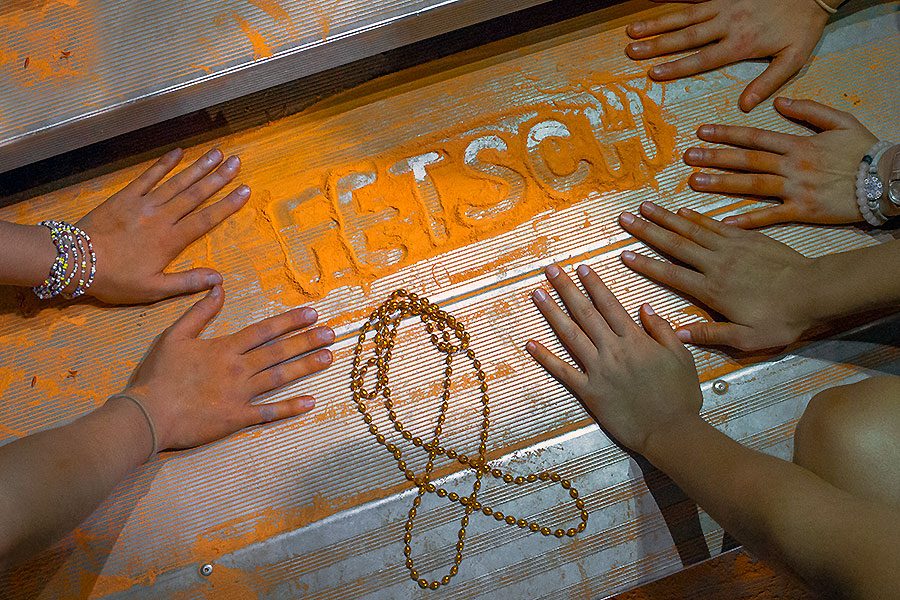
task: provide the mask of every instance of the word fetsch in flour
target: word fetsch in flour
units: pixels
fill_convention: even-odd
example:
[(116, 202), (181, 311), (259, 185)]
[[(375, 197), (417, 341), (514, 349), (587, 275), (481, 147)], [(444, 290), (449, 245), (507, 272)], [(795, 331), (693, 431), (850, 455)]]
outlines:
[(410, 143), (375, 157), (314, 174), (309, 185), (294, 197), (271, 200), (262, 215), (274, 230), (284, 256), (283, 270), (288, 284), (305, 298), (320, 298), (337, 287), (368, 284), (407, 265), (510, 230), (549, 209), (562, 209), (597, 193), (656, 185), (655, 175), (673, 159), (676, 130), (663, 117), (661, 107), (643, 90), (621, 81), (600, 86), (591, 80), (559, 91), (569, 98), (505, 111)]

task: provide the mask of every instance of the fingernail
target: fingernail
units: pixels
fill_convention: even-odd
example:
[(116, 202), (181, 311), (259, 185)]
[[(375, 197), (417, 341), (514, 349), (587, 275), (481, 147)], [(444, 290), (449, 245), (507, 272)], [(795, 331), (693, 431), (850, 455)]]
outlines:
[(703, 156), (703, 152), (698, 148), (691, 148), (686, 151), (685, 156), (686, 161), (692, 161), (696, 162), (701, 160)]
[(176, 158), (176, 157), (181, 155), (183, 151), (181, 148), (175, 148), (166, 153), (165, 158), (172, 159)]
[(550, 265), (544, 270), (548, 278), (553, 279), (560, 275), (560, 269), (555, 265)]
[(318, 314), (316, 310), (307, 306), (300, 311), (300, 316), (303, 320), (308, 321), (314, 321), (318, 319)]
[(635, 253), (631, 251), (626, 251), (621, 254), (622, 261), (630, 262), (633, 261), (636, 257)]
[(704, 186), (710, 184), (710, 175), (703, 173), (697, 173), (693, 175), (693, 180), (696, 185)]
[(577, 272), (580, 276), (584, 277), (590, 274), (590, 268), (586, 265), (582, 264), (577, 268)]
[(222, 157), (222, 153), (217, 147), (208, 152), (206, 158), (208, 163), (212, 164), (221, 161)]
[(751, 94), (746, 97), (745, 105), (748, 107), (744, 111), (749, 111), (759, 103), (760, 99), (756, 94)]
[(655, 76), (657, 77), (662, 76), (666, 73), (666, 68), (662, 65), (652, 67), (649, 72), (651, 76)]
[(629, 212), (623, 212), (620, 216), (620, 221), (626, 225), (630, 225), (634, 223), (635, 219), (635, 216)]
[(526, 350), (530, 353), (533, 353), (536, 349), (536, 344), (532, 341), (528, 341), (525, 346)]
[(207, 284), (210, 286), (216, 286), (222, 284), (223, 282), (222, 276), (218, 273), (212, 273), (207, 276)]
[(640, 53), (644, 52), (647, 48), (647, 43), (631, 43), (630, 46), (630, 50), (634, 53)]
[(321, 364), (330, 364), (333, 359), (332, 352), (325, 350), (318, 353), (316, 357), (317, 361)]
[(211, 298), (216, 298), (222, 295), (222, 289), (220, 285), (215, 285), (211, 290), (209, 294)]
[(727, 217), (721, 221), (725, 224), (730, 225), (737, 225), (739, 221), (736, 217)]
[(242, 185), (236, 189), (236, 195), (242, 199), (247, 198), (250, 194), (250, 188), (246, 185)]
[(230, 156), (225, 163), (225, 167), (230, 170), (236, 169), (240, 164), (240, 159), (236, 156)]
[(698, 135), (703, 136), (709, 136), (713, 135), (715, 130), (714, 126), (710, 125), (701, 125), (697, 131)]
[(645, 28), (645, 26), (643, 22), (636, 22), (631, 25), (631, 31), (636, 34), (638, 34), (642, 32)]
[(650, 304), (644, 304), (643, 307), (646, 313), (651, 316), (656, 315), (655, 311), (654, 310), (651, 306)]
[(315, 406), (315, 399), (311, 397), (305, 397), (300, 399), (299, 404), (302, 409), (307, 411), (313, 409)]
[(685, 207), (679, 208), (678, 213), (678, 214), (682, 216), (686, 216), (695, 213), (692, 210)]
[(778, 97), (777, 100), (778, 100), (786, 106), (790, 106), (792, 104), (792, 100), (788, 98), (784, 97)]
[(547, 301), (549, 297), (547, 293), (542, 289), (537, 289), (532, 293), (533, 298), (538, 302), (543, 302)]
[(647, 213), (653, 213), (658, 211), (659, 208), (660, 207), (651, 201), (644, 201), (641, 205), (641, 211)]
[(318, 336), (319, 340), (326, 343), (330, 343), (335, 339), (335, 335), (334, 331), (330, 328), (324, 328), (318, 332)]
[(680, 329), (675, 332), (678, 339), (684, 343), (691, 343), (691, 334), (689, 330), (685, 329)]

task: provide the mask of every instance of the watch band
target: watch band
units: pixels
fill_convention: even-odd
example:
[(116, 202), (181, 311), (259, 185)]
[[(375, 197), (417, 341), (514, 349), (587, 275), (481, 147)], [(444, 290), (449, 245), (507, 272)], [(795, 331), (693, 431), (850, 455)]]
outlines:
[(895, 153), (895, 154), (893, 159), (887, 187), (888, 191), (887, 195), (890, 202), (895, 206), (900, 207), (900, 151)]

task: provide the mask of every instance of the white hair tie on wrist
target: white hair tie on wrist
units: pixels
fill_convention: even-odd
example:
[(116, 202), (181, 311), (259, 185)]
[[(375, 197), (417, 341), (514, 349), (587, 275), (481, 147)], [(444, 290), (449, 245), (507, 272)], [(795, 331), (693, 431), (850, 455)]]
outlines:
[(837, 9), (830, 6), (823, 0), (815, 0), (818, 5), (823, 9), (830, 14), (835, 14), (837, 11)]

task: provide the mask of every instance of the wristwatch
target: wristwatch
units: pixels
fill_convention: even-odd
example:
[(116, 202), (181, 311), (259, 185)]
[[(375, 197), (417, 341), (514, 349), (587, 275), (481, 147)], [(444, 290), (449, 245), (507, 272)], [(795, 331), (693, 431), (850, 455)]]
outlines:
[(890, 202), (896, 207), (900, 207), (900, 152), (896, 152), (894, 156), (891, 167), (887, 189), (887, 195)]

